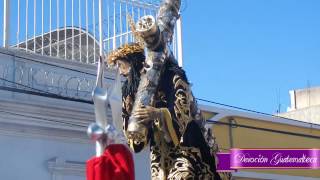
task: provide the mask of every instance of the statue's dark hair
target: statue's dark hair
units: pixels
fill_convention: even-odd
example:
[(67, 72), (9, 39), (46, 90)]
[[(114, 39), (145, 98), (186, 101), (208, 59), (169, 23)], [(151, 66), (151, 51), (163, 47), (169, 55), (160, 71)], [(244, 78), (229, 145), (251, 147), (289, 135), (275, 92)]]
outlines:
[[(122, 87), (122, 94), (125, 98), (129, 95), (131, 96), (133, 100), (138, 89), (139, 84), (141, 77), (141, 73), (140, 73), (143, 67), (145, 59), (145, 55), (142, 53), (135, 53), (127, 56), (124, 60), (128, 62), (130, 64), (131, 68), (131, 69), (127, 78)], [(170, 81), (170, 77), (175, 76), (173, 75), (177, 74), (184, 79), (185, 79), (185, 82), (188, 82), (185, 72), (173, 59), (167, 59), (165, 65), (164, 70), (162, 73), (162, 77), (160, 82), (158, 83), (162, 86), (167, 86)]]
[(140, 79), (141, 74), (140, 73), (143, 67), (143, 63), (145, 60), (145, 56), (143, 52), (137, 52), (139, 53), (134, 53), (127, 56), (123, 60), (127, 61), (130, 65), (131, 69), (127, 77), (127, 79), (124, 83), (122, 87), (122, 94), (125, 98), (126, 97), (129, 95), (133, 98), (134, 98), (134, 96), (137, 91), (139, 85)]

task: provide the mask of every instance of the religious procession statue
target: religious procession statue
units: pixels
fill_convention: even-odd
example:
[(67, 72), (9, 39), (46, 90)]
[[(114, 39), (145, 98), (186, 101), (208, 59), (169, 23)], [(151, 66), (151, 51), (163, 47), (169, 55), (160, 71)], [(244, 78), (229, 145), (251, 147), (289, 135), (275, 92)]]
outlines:
[(107, 63), (118, 67), (121, 75), (126, 79), (122, 87), (122, 108), (123, 130), (128, 144), (133, 151), (137, 153), (150, 144), (151, 170), (152, 179), (199, 179), (203, 180), (212, 179), (216, 180), (223, 179), (230, 179), (229, 174), (221, 174), (217, 173), (215, 155), (217, 149), (213, 140), (211, 131), (204, 127), (204, 121), (198, 108), (197, 103), (191, 91), (190, 85), (184, 70), (178, 65), (168, 45), (171, 41), (173, 34), (176, 20), (179, 18), (180, 0), (165, 0), (161, 6), (158, 15), (156, 19), (151, 16), (144, 16), (137, 23), (131, 27), (137, 42), (123, 45), (109, 54), (107, 58)]

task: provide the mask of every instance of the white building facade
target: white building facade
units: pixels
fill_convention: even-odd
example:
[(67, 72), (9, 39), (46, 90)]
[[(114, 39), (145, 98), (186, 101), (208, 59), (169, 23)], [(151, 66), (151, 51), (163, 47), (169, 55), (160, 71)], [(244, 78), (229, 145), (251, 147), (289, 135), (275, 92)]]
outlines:
[[(85, 164), (87, 160), (95, 155), (95, 142), (90, 141), (86, 133), (88, 125), (95, 121), (94, 112), (91, 94), (96, 80), (97, 62), (101, 53), (105, 54), (125, 43), (134, 41), (129, 24), (128, 14), (135, 21), (145, 15), (156, 15), (160, 0), (90, 0), (52, 0), (48, 1), (14, 0), (3, 0), (0, 9), (3, 14), (0, 21), (3, 25), (0, 29), (2, 47), (0, 49), (0, 180), (85, 180)], [(134, 155), (136, 179), (143, 180), (150, 179), (150, 164), (148, 148), (144, 152)], [(181, 20), (175, 31), (176, 35), (173, 39), (171, 47), (177, 58), (182, 59), (181, 34)], [(115, 80), (115, 72), (108, 70), (105, 74), (105, 83), (109, 89)]]
[[(0, 49), (0, 147), (0, 178), (6, 180), (23, 180), (27, 179), (56, 180), (80, 180), (85, 179), (85, 161), (95, 155), (95, 143), (90, 141), (86, 133), (87, 125), (95, 120), (93, 106), (91, 102), (91, 93), (95, 80), (95, 66), (48, 57), (22, 52)], [(144, 169), (149, 168), (148, 153), (146, 152), (135, 157), (135, 162), (140, 165), (136, 167), (136, 175), (137, 179), (150, 179), (150, 173)], [(106, 72), (105, 79), (107, 86), (111, 85), (114, 78), (113, 72)]]

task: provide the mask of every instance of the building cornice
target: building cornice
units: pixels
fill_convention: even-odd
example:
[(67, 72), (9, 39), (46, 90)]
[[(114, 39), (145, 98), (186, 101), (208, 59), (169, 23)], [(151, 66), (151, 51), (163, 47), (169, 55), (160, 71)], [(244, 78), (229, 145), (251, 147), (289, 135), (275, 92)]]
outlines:
[(80, 176), (84, 177), (85, 175), (85, 167), (86, 167), (84, 162), (66, 161), (60, 158), (54, 158), (50, 160), (48, 160), (47, 164), (49, 172), (55, 175), (67, 175)]
[(273, 116), (269, 116), (261, 114), (254, 113), (241, 111), (230, 109), (217, 107), (213, 106), (203, 105), (199, 105), (201, 110), (217, 113), (218, 114), (208, 120), (213, 121), (219, 121), (226, 118), (231, 117), (239, 117), (252, 119), (262, 121), (277, 123), (307, 128), (320, 129), (320, 125), (309, 123), (304, 122), (302, 121), (290, 119), (282, 117)]
[(48, 128), (37, 126), (30, 126), (12, 123), (6, 123), (0, 122), (0, 135), (5, 136), (24, 138), (41, 139), (59, 141), (59, 142), (74, 143), (88, 144), (93, 142), (90, 141), (88, 136), (86, 134), (86, 130), (84, 129), (80, 131), (78, 130), (64, 130), (53, 128)]

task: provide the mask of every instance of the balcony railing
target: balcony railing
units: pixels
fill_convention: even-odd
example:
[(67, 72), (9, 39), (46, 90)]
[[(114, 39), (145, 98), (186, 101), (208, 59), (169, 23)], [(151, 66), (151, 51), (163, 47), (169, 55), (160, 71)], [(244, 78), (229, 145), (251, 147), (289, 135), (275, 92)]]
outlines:
[[(129, 25), (127, 15), (130, 15), (135, 22), (143, 15), (156, 15), (160, 3), (159, 0), (1, 0), (0, 5), (1, 15), (0, 22), (3, 26), (0, 31), (2, 35), (0, 39), (3, 47), (12, 48), (43, 55), (57, 57), (72, 61), (76, 61), (89, 64), (95, 64), (100, 54), (105, 54), (125, 43), (134, 41)], [(171, 46), (172, 50), (177, 57), (181, 59), (181, 29), (181, 25), (179, 24)], [(180, 57), (177, 56), (179, 51)]]

